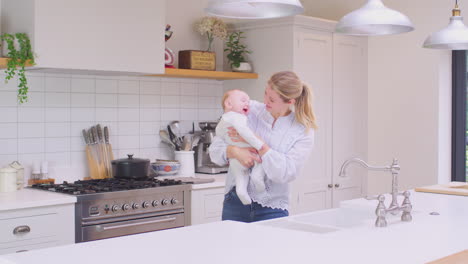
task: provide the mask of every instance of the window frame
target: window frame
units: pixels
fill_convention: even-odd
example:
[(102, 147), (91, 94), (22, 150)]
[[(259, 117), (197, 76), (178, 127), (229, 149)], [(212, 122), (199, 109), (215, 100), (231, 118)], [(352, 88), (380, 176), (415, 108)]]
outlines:
[(467, 98), (467, 65), (466, 50), (454, 50), (452, 53), (452, 163), (452, 173), (451, 177), (452, 181), (465, 182), (467, 181), (466, 168), (466, 136)]

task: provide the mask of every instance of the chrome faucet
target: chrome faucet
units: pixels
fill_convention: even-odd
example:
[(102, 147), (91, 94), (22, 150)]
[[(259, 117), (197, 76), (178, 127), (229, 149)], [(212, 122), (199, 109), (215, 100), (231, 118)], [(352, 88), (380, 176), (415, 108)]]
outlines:
[[(412, 207), (410, 200), (409, 201), (410, 192), (406, 191), (402, 193), (398, 193), (398, 176), (400, 169), (397, 159), (393, 159), (392, 165), (388, 166), (371, 166), (361, 159), (357, 158), (352, 158), (345, 161), (341, 167), (340, 171), (339, 176), (346, 177), (346, 168), (352, 163), (357, 163), (369, 170), (382, 171), (387, 171), (391, 172), (392, 176), (392, 192), (391, 190), (392, 200), (390, 206), (386, 209), (384, 202), (385, 198), (384, 195), (380, 195), (375, 198), (379, 201), (376, 211), (377, 219), (375, 225), (378, 227), (383, 227), (387, 226), (386, 218), (385, 217), (388, 212), (394, 215), (398, 214), (401, 210), (402, 214), (401, 221), (411, 221), (412, 219), (411, 213)], [(397, 199), (398, 195), (402, 195), (405, 197), (403, 203), (399, 207)]]

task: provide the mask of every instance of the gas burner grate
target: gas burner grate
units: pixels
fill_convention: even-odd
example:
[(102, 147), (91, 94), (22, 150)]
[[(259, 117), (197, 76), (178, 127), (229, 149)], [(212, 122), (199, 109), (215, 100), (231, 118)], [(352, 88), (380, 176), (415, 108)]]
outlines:
[(60, 184), (35, 184), (31, 186), (32, 188), (76, 195), (99, 193), (120, 191), (151, 188), (166, 186), (179, 185), (183, 184), (183, 182), (179, 180), (167, 179), (162, 180), (154, 179), (134, 180), (136, 179), (121, 179), (111, 178), (109, 179), (81, 180), (70, 183), (65, 181)]

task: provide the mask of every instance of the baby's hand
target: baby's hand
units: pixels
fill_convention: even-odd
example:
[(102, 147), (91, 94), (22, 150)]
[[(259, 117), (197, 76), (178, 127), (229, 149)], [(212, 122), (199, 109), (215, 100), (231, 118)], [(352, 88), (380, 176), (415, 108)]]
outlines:
[(240, 142), (247, 143), (239, 134), (235, 128), (233, 127), (228, 127), (228, 135), (234, 143), (235, 142)]

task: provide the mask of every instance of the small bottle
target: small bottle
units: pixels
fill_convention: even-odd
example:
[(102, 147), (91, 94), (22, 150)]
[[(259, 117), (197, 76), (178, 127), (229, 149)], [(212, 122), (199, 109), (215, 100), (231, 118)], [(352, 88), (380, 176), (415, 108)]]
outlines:
[(41, 165), (41, 179), (46, 179), (50, 178), (48, 176), (48, 163), (47, 161), (43, 161)]
[(34, 161), (33, 164), (33, 166), (31, 178), (33, 180), (39, 180), (41, 178), (40, 165), (39, 161)]

